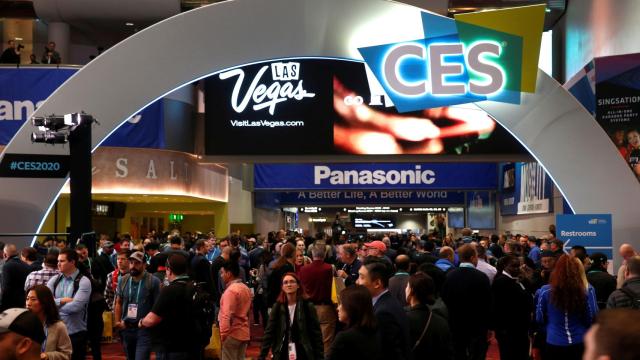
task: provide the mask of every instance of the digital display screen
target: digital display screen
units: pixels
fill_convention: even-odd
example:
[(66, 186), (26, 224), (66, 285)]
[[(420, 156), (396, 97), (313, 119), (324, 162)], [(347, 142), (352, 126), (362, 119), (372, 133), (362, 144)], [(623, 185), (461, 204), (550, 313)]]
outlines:
[(359, 229), (391, 229), (395, 228), (396, 223), (395, 218), (387, 216), (372, 215), (364, 214), (351, 214), (351, 221), (354, 228)]
[(507, 132), (484, 112), (471, 105), (444, 107), (399, 114), (389, 98), (378, 89), (372, 76), (368, 76), (363, 63), (343, 60), (319, 59), (285, 59), (249, 65), (224, 71), (205, 79), (205, 149), (207, 155), (285, 155), (372, 154), (526, 154), (526, 150)]

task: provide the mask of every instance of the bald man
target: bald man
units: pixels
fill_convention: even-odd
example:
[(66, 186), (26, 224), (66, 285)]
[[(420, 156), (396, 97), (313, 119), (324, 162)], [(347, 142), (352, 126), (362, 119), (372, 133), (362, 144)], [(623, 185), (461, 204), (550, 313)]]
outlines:
[(396, 273), (389, 280), (388, 289), (392, 296), (397, 299), (401, 306), (407, 306), (406, 295), (405, 289), (406, 289), (409, 278), (410, 260), (409, 256), (403, 254), (397, 256), (395, 260), (396, 268)]
[(20, 260), (16, 246), (12, 244), (7, 244), (4, 248), (3, 256), (6, 261), (2, 268), (2, 282), (1, 287), (2, 291), (0, 307), (0, 311), (12, 308), (24, 308), (26, 295), (24, 289), (24, 285), (27, 277), (30, 272), (30, 267), (25, 263)]
[(625, 243), (620, 246), (619, 251), (620, 256), (624, 259), (623, 262), (618, 271), (617, 280), (617, 289), (621, 288), (625, 280), (625, 276), (626, 266), (627, 260), (632, 257), (638, 255), (632, 245)]

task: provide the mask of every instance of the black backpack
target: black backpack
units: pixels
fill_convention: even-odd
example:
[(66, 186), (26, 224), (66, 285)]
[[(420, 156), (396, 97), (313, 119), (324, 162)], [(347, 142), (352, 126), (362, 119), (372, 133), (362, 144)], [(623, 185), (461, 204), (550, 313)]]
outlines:
[(214, 298), (210, 293), (206, 291), (206, 283), (204, 282), (185, 281), (187, 292), (189, 308), (195, 326), (194, 333), (197, 334), (197, 344), (201, 346), (205, 346), (209, 343), (212, 333), (212, 327), (215, 321), (215, 312), (214, 308), (215, 304)]
[[(85, 275), (84, 275), (80, 273), (74, 280), (73, 284), (73, 288), (72, 297), (74, 297), (77, 292), (79, 288), (79, 284), (81, 280)], [(64, 278), (62, 274), (58, 274), (56, 279), (54, 282), (53, 286), (53, 290), (54, 298), (56, 291), (57, 287), (59, 284), (63, 279)]]
[(631, 299), (632, 303), (631, 308), (634, 309), (640, 309), (640, 295), (639, 295), (627, 288), (623, 287), (619, 289), (622, 292)]

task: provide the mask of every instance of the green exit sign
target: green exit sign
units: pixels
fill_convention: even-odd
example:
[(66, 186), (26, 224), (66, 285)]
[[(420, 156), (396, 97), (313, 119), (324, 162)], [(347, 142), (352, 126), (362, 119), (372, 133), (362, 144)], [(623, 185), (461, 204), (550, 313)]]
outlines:
[(182, 222), (184, 219), (184, 215), (182, 214), (175, 214), (171, 213), (169, 216), (170, 223), (171, 222)]

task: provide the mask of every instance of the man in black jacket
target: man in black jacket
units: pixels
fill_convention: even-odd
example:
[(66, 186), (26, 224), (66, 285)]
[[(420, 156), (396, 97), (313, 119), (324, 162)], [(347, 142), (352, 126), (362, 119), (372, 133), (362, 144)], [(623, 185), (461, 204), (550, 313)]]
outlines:
[(4, 255), (5, 263), (2, 268), (2, 287), (0, 310), (1, 311), (11, 308), (21, 308), (25, 306), (25, 295), (24, 286), (27, 276), (31, 271), (29, 265), (21, 261), (18, 256), (18, 252), (16, 246), (12, 244), (7, 244), (4, 248)]
[(519, 280), (521, 262), (518, 258), (512, 255), (508, 255), (500, 259), (499, 267), (503, 268), (502, 272), (496, 276), (492, 285), (494, 304), (493, 310), (495, 335), (498, 342), (501, 358), (513, 360), (529, 360), (529, 327), (533, 310), (533, 297)]
[(7, 244), (4, 248), (4, 258), (5, 262), (2, 268), (2, 301), (0, 305), (0, 311), (16, 307), (20, 308), (24, 307), (25, 296), (24, 289), (24, 284), (31, 270), (27, 264), (21, 261), (18, 255), (18, 250), (14, 244)]
[(382, 349), (382, 359), (407, 360), (411, 358), (409, 342), (410, 337), (408, 320), (405, 312), (388, 290), (388, 283), (392, 273), (391, 266), (385, 261), (379, 258), (371, 257), (367, 257), (359, 270), (359, 275), (358, 284), (366, 287), (371, 294), (373, 302), (373, 308), (377, 321), (378, 329), (377, 327), (378, 336)]
[(485, 359), (488, 343), (487, 339), (491, 312), (484, 309), (491, 309), (492, 297), (490, 283), (488, 277), (480, 271), (475, 269), (478, 260), (476, 250), (468, 244), (457, 249), (460, 261), (460, 267), (452, 270), (448, 273), (442, 289), (441, 296), (448, 307), (450, 326), (453, 337), (456, 360), (468, 360)]
[(208, 252), (207, 242), (203, 239), (198, 239), (195, 244), (195, 254), (191, 260), (190, 265), (190, 277), (197, 283), (205, 283), (204, 289), (211, 294), (214, 293), (212, 277), (209, 261), (205, 257)]
[(590, 256), (591, 261), (591, 265), (586, 275), (589, 283), (594, 287), (596, 295), (598, 306), (601, 310), (606, 308), (607, 299), (616, 288), (616, 278), (607, 272), (607, 268), (608, 260), (605, 254), (601, 253), (595, 253)]
[(20, 46), (17, 48), (14, 40), (8, 40), (8, 47), (5, 49), (0, 57), (0, 63), (13, 64), (20, 64)]
[(640, 308), (640, 256), (635, 256), (628, 259), (624, 275), (625, 279), (622, 288), (615, 290), (609, 297), (607, 304), (607, 308), (632, 308), (635, 304), (636, 309)]

